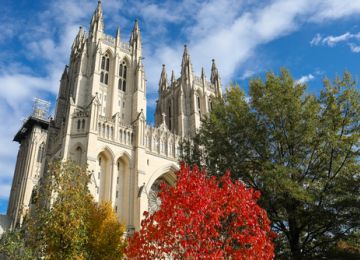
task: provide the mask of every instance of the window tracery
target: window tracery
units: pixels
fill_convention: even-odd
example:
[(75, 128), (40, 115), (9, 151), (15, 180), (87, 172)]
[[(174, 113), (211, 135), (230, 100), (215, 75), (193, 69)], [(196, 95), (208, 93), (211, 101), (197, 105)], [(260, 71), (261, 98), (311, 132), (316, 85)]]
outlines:
[(119, 76), (118, 85), (118, 89), (124, 92), (126, 92), (126, 86), (127, 70), (127, 66), (124, 60), (120, 65), (119, 68)]
[(106, 84), (104, 85), (108, 85), (109, 81), (109, 75), (110, 61), (109, 54), (107, 53), (102, 57), (101, 62), (101, 69), (100, 78), (100, 82)]

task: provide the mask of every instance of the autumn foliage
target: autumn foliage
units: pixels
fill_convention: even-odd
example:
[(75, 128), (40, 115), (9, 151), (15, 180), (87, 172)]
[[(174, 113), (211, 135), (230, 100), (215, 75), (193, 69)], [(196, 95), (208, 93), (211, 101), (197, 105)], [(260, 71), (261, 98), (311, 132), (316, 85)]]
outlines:
[(240, 181), (232, 182), (229, 173), (225, 174), (219, 181), (214, 177), (210, 178), (196, 167), (192, 170), (183, 164), (177, 175), (177, 183), (175, 187), (169, 187), (163, 184), (159, 195), (162, 203), (160, 210), (151, 215), (147, 212), (143, 213), (145, 217), (141, 224), (141, 230), (130, 239), (126, 254), (129, 258), (144, 259), (162, 259), (169, 256), (176, 259), (183, 258), (207, 258), (258, 259), (274, 259), (274, 246), (272, 242), (273, 234), (270, 229), (270, 223), (265, 210), (256, 205), (261, 193), (248, 188)]
[(86, 246), (86, 250), (88, 254), (88, 259), (122, 259), (124, 250), (126, 244), (123, 237), (125, 230), (124, 225), (120, 224), (110, 202), (102, 202), (104, 203), (97, 204), (93, 203), (89, 209), (90, 213), (87, 221), (88, 241)]

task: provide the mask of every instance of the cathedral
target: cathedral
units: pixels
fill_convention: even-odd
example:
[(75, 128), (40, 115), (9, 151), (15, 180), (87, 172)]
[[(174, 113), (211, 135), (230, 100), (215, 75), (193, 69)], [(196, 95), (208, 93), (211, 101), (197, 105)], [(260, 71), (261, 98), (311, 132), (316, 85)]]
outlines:
[(21, 225), (24, 217), (31, 204), (34, 189), (46, 172), (46, 165), (53, 160), (71, 160), (87, 166), (92, 175), (89, 189), (96, 201), (110, 201), (121, 222), (125, 223), (129, 232), (140, 227), (142, 213), (146, 210), (153, 212), (160, 206), (157, 196), (160, 181), (164, 181), (170, 185), (176, 182), (174, 172), (178, 170), (179, 141), (183, 138), (189, 138), (195, 133), (201, 122), (200, 118), (211, 110), (213, 96), (221, 96), (221, 84), (218, 70), (213, 59), (210, 81), (206, 79), (203, 69), (200, 76), (194, 75), (188, 47), (184, 47), (180, 77), (176, 78), (173, 71), (168, 79), (165, 65), (163, 65), (159, 83), (159, 95), (156, 105), (154, 126), (146, 123), (146, 81), (143, 63), (141, 34), (137, 20), (134, 25), (129, 42), (123, 41), (118, 28), (115, 37), (105, 34), (101, 1), (100, 0), (91, 20), (87, 33), (81, 26), (72, 44), (69, 62), (61, 77), (54, 118), (50, 118), (45, 114), (49, 104), (41, 100), (36, 100), (32, 115), (27, 118), (13, 140), (20, 143), (7, 212), (12, 228)]

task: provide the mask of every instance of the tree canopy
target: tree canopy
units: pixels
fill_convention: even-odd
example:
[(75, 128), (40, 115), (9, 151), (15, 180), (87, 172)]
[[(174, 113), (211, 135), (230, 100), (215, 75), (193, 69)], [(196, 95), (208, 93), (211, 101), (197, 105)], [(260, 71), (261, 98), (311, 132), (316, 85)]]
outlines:
[(9, 234), (8, 242), (4, 241), (0, 244), (7, 245), (22, 244), (24, 249), (16, 250), (9, 246), (4, 247), (5, 253), (11, 253), (15, 259), (25, 259), (29, 254), (29, 259), (39, 258), (52, 259), (119, 259), (123, 257), (123, 252), (126, 245), (124, 237), (124, 227), (119, 221), (109, 202), (97, 204), (87, 188), (90, 181), (90, 175), (85, 167), (71, 162), (55, 162), (50, 164), (47, 174), (42, 180), (38, 190), (34, 194), (33, 200), (34, 204), (30, 206), (30, 211), (21, 229)]
[(233, 180), (242, 180), (249, 186), (261, 191), (262, 195), (260, 203), (267, 211), (274, 230), (279, 234), (277, 240), (277, 256), (299, 258), (326, 256), (341, 240), (352, 239), (360, 229), (360, 183), (359, 144), (360, 94), (355, 82), (349, 73), (344, 73), (342, 78), (337, 77), (334, 82), (324, 79), (324, 86), (319, 95), (308, 94), (306, 85), (295, 82), (287, 70), (282, 70), (280, 74), (267, 73), (265, 80), (258, 78), (251, 80), (248, 98), (238, 86), (232, 86), (227, 90), (224, 98), (215, 100), (210, 115), (204, 119), (201, 129), (194, 139), (183, 144), (181, 158), (190, 164), (195, 163), (207, 168), (208, 174), (219, 177), (229, 168)]
[(207, 177), (205, 172), (199, 171), (197, 167), (191, 169), (183, 165), (177, 175), (177, 182), (174, 188), (162, 184), (159, 196), (161, 200), (161, 208), (151, 215), (147, 212), (143, 213), (145, 217), (141, 224), (141, 229), (130, 239), (126, 254), (129, 258), (140, 259), (162, 259), (167, 256), (176, 259), (215, 259), (222, 258), (245, 259), (272, 259), (274, 255), (274, 247), (272, 242), (273, 234), (270, 229), (270, 223), (265, 211), (256, 204), (261, 193), (248, 188), (240, 181), (232, 182), (229, 173), (225, 174), (218, 182), (215, 177)]

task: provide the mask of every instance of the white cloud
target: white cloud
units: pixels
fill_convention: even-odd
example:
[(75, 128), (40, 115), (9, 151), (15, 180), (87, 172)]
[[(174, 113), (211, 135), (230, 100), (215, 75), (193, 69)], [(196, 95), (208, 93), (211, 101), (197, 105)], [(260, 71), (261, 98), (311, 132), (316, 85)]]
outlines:
[[(323, 38), (320, 34), (316, 34), (310, 42), (310, 45), (315, 46), (320, 46), (320, 45), (324, 46), (335, 47), (337, 44), (342, 43), (349, 43), (346, 45), (348, 45), (351, 51), (356, 53), (360, 52), (360, 48), (359, 44), (360, 38), (360, 32), (355, 34), (349, 32), (336, 36), (331, 35), (324, 37)], [(355, 42), (359, 43), (357, 44), (353, 43)]]
[(9, 184), (0, 184), (0, 199), (7, 199), (9, 195), (11, 187), (11, 185)]
[(241, 79), (243, 79), (241, 80), (247, 79), (255, 75), (255, 71), (253, 70), (246, 69), (245, 71), (240, 78)]
[(315, 22), (322, 22), (327, 20), (331, 20), (340, 19), (346, 17), (346, 18), (360, 14), (360, 1), (346, 0), (315, 0), (310, 2), (309, 3), (310, 7), (314, 9), (314, 15), (311, 16), (309, 20)]
[(316, 46), (320, 44), (322, 39), (322, 36), (318, 33), (317, 33), (310, 42), (310, 45), (312, 45)]
[[(165, 1), (158, 3), (150, 0), (126, 2), (119, 0), (108, 0), (103, 2), (106, 27), (112, 30), (120, 23), (123, 41), (128, 41), (125, 37), (131, 29), (133, 19), (139, 15), (145, 56), (144, 62), (148, 85), (149, 104), (153, 104), (156, 97), (158, 80), (163, 62), (167, 65), (169, 76), (172, 68), (179, 75), (183, 44), (188, 43), (195, 72), (199, 75), (202, 65), (210, 75), (211, 59), (215, 57), (224, 85), (228, 84), (239, 69), (247, 61), (256, 57), (256, 49), (262, 45), (296, 31), (305, 23), (321, 23), (360, 14), (360, 1), (346, 0), (279, 0), (256, 2), (249, 0), (203, 0)], [(0, 156), (0, 163), (8, 164), (15, 161), (17, 145), (11, 141), (19, 126), (19, 119), (28, 115), (32, 98), (36, 96), (42, 97), (55, 96), (63, 67), (68, 61), (71, 43), (80, 25), (87, 27), (96, 4), (93, 0), (52, 0), (45, 5), (46, 9), (40, 13), (33, 15), (33, 19), (27, 21), (26, 30), (19, 32), (19, 26), (9, 27), (16, 24), (17, 16), (13, 21), (2, 23), (5, 29), (0, 38), (0, 42), (17, 34), (20, 41), (26, 43), (26, 50), (19, 50), (28, 60), (42, 63), (41, 72), (37, 71), (16, 61), (6, 64), (0, 60), (0, 81), (2, 85), (0, 89), (1, 119), (10, 127), (0, 128), (0, 155), (6, 155), (6, 159)], [(336, 44), (345, 40), (334, 37), (327, 40), (328, 44)], [(1, 173), (11, 177), (14, 164)], [(318, 45), (323, 38), (319, 35), (312, 45)], [(355, 43), (349, 47), (355, 52), (359, 48)], [(250, 75), (254, 70), (250, 73), (244, 69), (244, 75)]]
[(296, 81), (297, 84), (304, 84), (314, 79), (315, 77), (311, 74), (307, 74), (309, 75), (305, 75), (301, 77), (297, 80)]
[[(332, 0), (328, 1), (322, 0), (276, 0), (266, 4), (248, 4), (252, 1), (220, 0), (222, 1), (208, 1), (197, 5), (197, 15), (190, 18), (191, 11), (184, 11), (182, 2), (178, 4), (179, 8), (170, 5), (162, 6), (168, 8), (168, 12), (178, 17), (179, 13), (192, 22), (184, 24), (184, 30), (188, 34), (184, 36), (189, 40), (174, 38), (168, 45), (162, 44), (158, 45), (157, 41), (150, 43), (150, 47), (144, 49), (152, 49), (146, 53), (152, 61), (151, 71), (149, 74), (149, 65), (147, 68), (148, 86), (151, 92), (155, 93), (162, 63), (169, 64), (168, 68), (172, 69), (175, 63), (180, 64), (181, 60), (181, 53), (180, 49), (184, 42), (188, 42), (190, 52), (195, 71), (198, 75), (202, 66), (209, 72), (212, 58), (215, 58), (225, 85), (229, 83), (234, 75), (245, 62), (256, 55), (256, 49), (260, 46), (297, 30), (306, 23), (320, 23), (350, 16), (360, 13), (359, 4), (346, 0), (344, 5), (341, 0)], [(345, 35), (339, 38), (334, 36), (324, 39), (327, 44), (334, 45), (350, 36)], [(323, 38), (318, 34), (312, 41), (312, 45), (318, 45)], [(153, 19), (144, 17), (145, 22)], [(165, 47), (167, 56), (162, 53)], [(160, 34), (159, 38), (165, 37)], [(159, 52), (163, 55), (158, 56)]]
[(349, 39), (357, 37), (356, 35), (350, 34), (348, 31), (347, 33), (337, 36), (333, 36), (331, 35), (326, 37), (322, 39), (322, 43), (331, 47), (333, 47), (337, 44), (341, 42), (348, 41)]
[(357, 53), (359, 53), (360, 51), (360, 45), (356, 45), (352, 43), (350, 43), (349, 46), (352, 52)]

